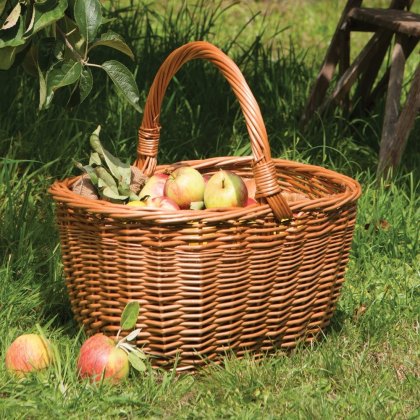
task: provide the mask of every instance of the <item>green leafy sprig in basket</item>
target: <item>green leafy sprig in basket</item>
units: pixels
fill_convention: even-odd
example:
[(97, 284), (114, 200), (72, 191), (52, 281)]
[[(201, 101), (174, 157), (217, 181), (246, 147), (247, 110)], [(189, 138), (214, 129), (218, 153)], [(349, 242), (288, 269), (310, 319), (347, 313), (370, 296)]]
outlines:
[(72, 190), (77, 193), (88, 198), (95, 199), (103, 199), (115, 203), (124, 204), (130, 201), (139, 200), (138, 194), (147, 179), (140, 169), (123, 162), (118, 158), (114, 156), (102, 146), (99, 136), (101, 128), (99, 125), (90, 137), (90, 144), (93, 150), (90, 157), (88, 166), (76, 162), (76, 166), (84, 172), (84, 175), (73, 184)]

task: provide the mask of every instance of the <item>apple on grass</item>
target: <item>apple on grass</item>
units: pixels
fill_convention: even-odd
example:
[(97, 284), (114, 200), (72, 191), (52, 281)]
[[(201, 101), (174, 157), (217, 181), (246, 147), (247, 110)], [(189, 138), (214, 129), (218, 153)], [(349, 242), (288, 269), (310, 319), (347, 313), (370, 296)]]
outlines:
[(116, 346), (116, 342), (103, 334), (96, 334), (85, 341), (81, 348), (77, 364), (80, 377), (84, 378), (88, 378), (93, 382), (99, 381), (103, 378), (109, 380), (113, 383), (118, 383), (129, 375), (129, 362), (127, 353)]
[(129, 343), (137, 337), (142, 329), (136, 329), (120, 340), (119, 336), (122, 330), (128, 330), (135, 327), (138, 318), (140, 307), (138, 301), (130, 301), (125, 307), (122, 313), (120, 323), (120, 328), (115, 339), (108, 337), (101, 333), (98, 333), (87, 339), (81, 347), (77, 363), (78, 372), (81, 378), (87, 378), (92, 382), (97, 382), (103, 379), (111, 383), (116, 384), (128, 377), (130, 365), (137, 370), (143, 372), (147, 369), (143, 361), (146, 357), (145, 354), (134, 345)]
[(202, 175), (194, 168), (186, 166), (182, 166), (174, 170), (169, 176), (165, 184), (164, 193), (165, 196), (175, 201), (180, 208), (181, 209), (189, 209), (192, 202), (196, 202), (203, 201), (203, 198), (205, 186), (205, 181)]
[(38, 371), (47, 367), (53, 362), (53, 354), (51, 346), (48, 340), (41, 336), (36, 334), (25, 334), (20, 336), (11, 344), (6, 353), (6, 357), (5, 361), (7, 370), (20, 376), (23, 376), (29, 372)]
[(206, 208), (217, 208), (238, 207), (242, 207), (246, 206), (248, 198), (248, 191), (244, 182), (240, 176), (232, 172), (224, 170), (220, 170), (219, 172), (213, 175), (207, 183), (204, 192), (204, 202)]

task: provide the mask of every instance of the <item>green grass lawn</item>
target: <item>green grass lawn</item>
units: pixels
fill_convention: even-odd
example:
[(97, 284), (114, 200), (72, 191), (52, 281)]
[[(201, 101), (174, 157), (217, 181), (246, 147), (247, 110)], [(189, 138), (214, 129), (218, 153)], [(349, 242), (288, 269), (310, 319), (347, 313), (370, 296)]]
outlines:
[[(79, 348), (85, 337), (72, 318), (63, 278), (58, 237), (54, 222), (53, 204), (46, 191), (53, 180), (75, 174), (73, 159), (87, 161), (88, 135), (99, 123), (103, 128), (103, 139), (109, 149), (126, 160), (135, 160), (136, 129), (142, 119), (117, 96), (108, 81), (100, 79), (95, 85), (95, 95), (77, 109), (66, 109), (57, 104), (47, 111), (37, 113), (37, 87), (33, 79), (16, 70), (0, 74), (0, 290), (0, 418), (184, 418), (188, 419), (325, 418), (414, 419), (420, 417), (420, 347), (419, 343), (420, 283), (419, 223), (420, 219), (419, 154), (413, 141), (420, 136), (419, 119), (411, 136), (400, 170), (390, 182), (378, 186), (374, 178), (381, 126), (382, 104), (371, 114), (350, 122), (337, 113), (314, 123), (305, 133), (299, 130), (298, 119), (322, 56), (313, 52), (319, 42), (322, 46), (334, 30), (338, 7), (323, 8), (327, 1), (279, 2), (270, 18), (281, 12), (293, 23), (301, 16), (300, 3), (307, 11), (297, 39), (289, 30), (282, 32), (281, 47), (272, 45), (272, 22), (259, 21), (260, 28), (250, 26), (240, 33), (241, 24), (223, 24), (229, 31), (215, 33), (214, 29), (223, 22), (232, 22), (233, 7), (219, 17), (212, 6), (201, 6), (183, 13), (163, 14), (150, 6), (142, 8), (134, 22), (128, 18), (113, 24), (129, 40), (137, 55), (137, 64), (126, 64), (137, 71), (137, 81), (144, 100), (154, 74), (165, 56), (174, 48), (189, 40), (201, 38), (215, 42), (231, 55), (243, 71), (262, 109), (274, 156), (318, 164), (347, 174), (361, 181), (363, 189), (346, 280), (332, 323), (318, 343), (297, 349), (290, 354), (277, 353), (259, 360), (227, 358), (223, 366), (207, 366), (196, 373), (177, 376), (169, 372), (150, 369), (146, 374), (132, 372), (127, 382), (115, 387), (105, 384), (91, 385), (78, 379), (75, 366)], [(221, 155), (248, 155), (250, 151), (245, 128), (235, 99), (217, 71), (201, 63), (190, 63), (188, 71), (181, 71), (170, 88), (162, 112), (162, 137), (159, 163)], [(36, 323), (40, 324), (48, 337), (57, 345), (60, 358), (50, 369), (21, 381), (8, 374), (3, 364), (5, 350), (19, 334), (36, 331)], [(268, 2), (256, 1), (234, 13), (250, 17)], [(260, 42), (255, 42), (255, 32), (269, 34)]]

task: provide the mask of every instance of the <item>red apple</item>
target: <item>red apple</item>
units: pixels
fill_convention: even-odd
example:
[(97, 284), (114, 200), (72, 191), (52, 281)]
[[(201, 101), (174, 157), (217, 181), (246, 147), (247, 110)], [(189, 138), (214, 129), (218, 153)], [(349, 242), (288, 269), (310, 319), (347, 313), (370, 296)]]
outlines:
[(139, 194), (140, 200), (148, 196), (151, 198), (163, 196), (164, 194), (164, 187), (166, 182), (168, 178), (168, 174), (156, 174), (150, 177), (142, 189)]
[(80, 350), (77, 366), (80, 377), (85, 378), (89, 378), (91, 382), (101, 381), (102, 377), (112, 383), (118, 383), (127, 377), (129, 372), (129, 362), (127, 353), (122, 349), (117, 347), (115, 342), (112, 338), (108, 337), (103, 334), (96, 334), (84, 342)]
[(164, 195), (175, 201), (181, 209), (189, 209), (192, 202), (203, 201), (203, 198), (205, 183), (203, 176), (195, 169), (191, 167), (186, 166), (184, 167), (180, 167), (176, 169), (170, 174), (168, 179), (165, 184)]
[(251, 178), (243, 178), (244, 181), (248, 191), (248, 197), (255, 199), (256, 190), (256, 186), (255, 179)]
[(50, 343), (42, 337), (36, 334), (25, 334), (20, 336), (11, 344), (6, 353), (6, 357), (5, 361), (7, 370), (16, 374), (22, 376), (26, 373), (43, 369), (50, 365), (53, 359), (53, 354)]
[(212, 176), (205, 187), (204, 196), (204, 202), (206, 208), (241, 207), (246, 205), (248, 197), (248, 192), (245, 184), (241, 177), (229, 171), (221, 170)]
[(180, 210), (180, 209), (177, 203), (173, 200), (167, 197), (163, 196), (159, 197), (156, 197), (147, 199), (146, 202), (147, 207), (157, 208), (169, 210)]
[(257, 202), (254, 198), (248, 197), (245, 207), (251, 206), (252, 205), (257, 204)]

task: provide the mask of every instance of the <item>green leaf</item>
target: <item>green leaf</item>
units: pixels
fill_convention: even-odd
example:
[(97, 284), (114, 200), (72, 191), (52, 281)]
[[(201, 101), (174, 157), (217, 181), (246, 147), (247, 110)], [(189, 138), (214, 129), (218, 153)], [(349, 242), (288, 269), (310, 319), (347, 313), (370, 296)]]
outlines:
[(121, 201), (125, 201), (128, 197), (128, 196), (121, 195), (117, 193), (110, 187), (107, 186), (100, 191), (102, 196), (111, 200)]
[(123, 38), (118, 34), (110, 30), (102, 34), (100, 39), (94, 42), (90, 48), (94, 48), (100, 46), (106, 46), (117, 50), (123, 53), (129, 57), (134, 61), (134, 55), (132, 51)]
[(120, 326), (122, 330), (126, 330), (134, 328), (136, 325), (137, 320), (139, 315), (140, 306), (138, 301), (130, 301), (125, 307), (121, 316)]
[(76, 164), (82, 171), (87, 173), (88, 174), (91, 181), (97, 188), (98, 186), (98, 182), (99, 180), (97, 175), (95, 172), (93, 167), (89, 165), (86, 165), (84, 166), (80, 164)]
[(125, 98), (138, 112), (142, 112), (142, 111), (138, 104), (139, 100), (139, 93), (137, 85), (133, 75), (132, 74), (129, 69), (119, 62), (114, 60), (110, 60), (103, 63), (102, 68), (106, 71), (108, 75)]
[(37, 62), (37, 66), (39, 81), (39, 107), (40, 111), (44, 107), (46, 100), (47, 94), (47, 90), (46, 81), (42, 72)]
[(99, 125), (95, 131), (92, 134), (90, 138), (90, 143), (92, 147), (105, 161), (108, 168), (114, 177), (118, 182), (118, 184), (125, 184), (130, 185), (131, 177), (131, 169), (129, 164), (124, 164), (121, 160), (114, 156), (103, 147), (100, 141), (99, 135), (100, 131), (100, 126)]
[(1, 16), (5, 8), (7, 1), (8, 0), (0, 0), (0, 16)]
[(0, 70), (7, 70), (13, 65), (15, 58), (17, 50), (17, 47), (6, 47), (0, 49)]
[(133, 368), (140, 372), (145, 372), (147, 369), (145, 364), (135, 353), (131, 352), (128, 355), (128, 359), (130, 363)]
[(101, 5), (99, 0), (76, 0), (74, 7), (74, 14), (75, 20), (80, 30), (82, 35), (87, 42), (93, 41), (96, 35), (98, 29), (102, 22), (102, 16)]
[(68, 6), (67, 0), (58, 0), (57, 2), (53, 2), (51, 7), (47, 7), (43, 5), (43, 8), (39, 7), (35, 3), (35, 12), (34, 21), (32, 29), (28, 31), (25, 35), (26, 38), (28, 38), (45, 27), (49, 26), (54, 22), (62, 18)]
[(106, 169), (101, 166), (99, 166), (94, 168), (94, 170), (97, 175), (99, 179), (103, 181), (100, 185), (98, 184), (99, 187), (111, 187), (117, 195), (118, 191), (117, 185), (115, 180), (112, 176)]
[(8, 16), (0, 29), (1, 30), (6, 30), (11, 28), (16, 25), (21, 15), (21, 5), (22, 4), (18, 3), (16, 5)]
[(17, 24), (13, 27), (5, 31), (0, 31), (0, 49), (6, 47), (15, 47), (20, 45), (25, 44), (26, 40), (23, 36), (25, 31), (24, 19), (19, 19)]
[(126, 342), (127, 341), (131, 341), (135, 339), (139, 334), (141, 330), (141, 328), (134, 330), (129, 334), (125, 337)]
[(52, 100), (55, 91), (60, 88), (75, 83), (80, 77), (82, 69), (82, 65), (80, 62), (72, 61), (66, 61), (60, 66), (57, 65), (55, 66), (47, 72), (46, 81), (47, 93), (45, 106), (48, 107)]
[(98, 166), (102, 165), (101, 159), (98, 153), (94, 152), (90, 155), (89, 165), (93, 165), (94, 164)]
[(79, 86), (80, 90), (80, 103), (82, 103), (90, 93), (92, 89), (93, 85), (93, 80), (91, 70), (87, 67), (83, 67), (80, 78)]

